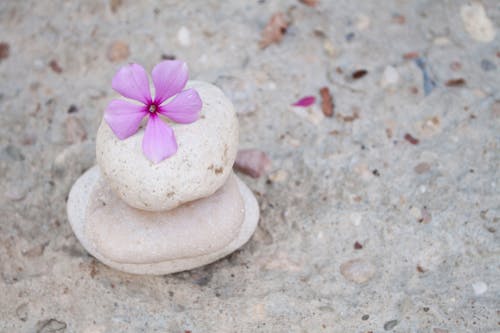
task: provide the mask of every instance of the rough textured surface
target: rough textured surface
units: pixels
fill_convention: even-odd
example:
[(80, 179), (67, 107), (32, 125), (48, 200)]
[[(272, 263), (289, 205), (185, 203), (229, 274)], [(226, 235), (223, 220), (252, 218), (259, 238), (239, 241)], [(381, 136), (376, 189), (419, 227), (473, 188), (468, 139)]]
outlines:
[[(9, 57), (0, 59), (0, 212), (0, 332), (33, 332), (53, 322), (69, 332), (331, 332), (440, 332), (498, 332), (500, 231), (499, 158), (500, 77), (499, 36), (500, 9), (497, 0), (484, 0), (480, 2), (496, 33), (492, 42), (480, 42), (470, 35), (460, 15), (464, 0), (319, 1), (314, 9), (294, 0), (258, 1), (88, 1), (0, 1), (0, 43), (8, 43)], [(106, 59), (109, 46), (118, 40), (128, 43), (131, 60), (150, 68), (162, 58), (174, 55), (189, 62), (191, 77), (220, 85), (240, 113), (240, 147), (264, 150), (274, 162), (270, 177), (244, 178), (259, 199), (262, 216), (255, 236), (236, 254), (201, 269), (164, 277), (131, 276), (105, 267), (86, 254), (73, 235), (65, 214), (65, 199), (72, 183), (94, 163), (95, 134), (106, 105), (115, 95), (109, 83), (119, 65)], [(288, 107), (301, 97), (314, 94), (327, 85), (335, 102), (335, 116), (324, 118), (318, 103), (300, 115)], [(281, 43), (259, 49), (261, 31), (275, 12), (285, 12), (292, 20)], [(357, 258), (374, 264), (376, 274), (362, 285), (348, 280), (340, 272), (341, 264)], [(67, 144), (64, 123), (73, 104), (88, 135), (85, 143)], [(395, 67), (399, 82), (382, 88), (381, 83), (386, 66)], [(427, 76), (426, 86), (433, 89), (425, 96), (420, 58), (425, 60)], [(467, 80), (463, 86), (447, 87), (446, 81), (461, 78)], [(353, 81), (351, 73), (362, 68), (369, 72), (363, 77)], [(406, 132), (420, 141), (415, 145), (404, 139)]]
[(98, 164), (113, 190), (126, 202), (135, 208), (152, 211), (162, 211), (171, 209), (188, 202), (211, 195), (224, 184), (231, 172), (238, 146), (238, 122), (232, 104), (220, 89), (206, 82), (189, 81), (186, 87), (196, 89), (204, 103), (199, 118), (196, 122), (189, 124), (168, 123), (174, 130), (178, 146), (176, 154), (156, 164), (148, 160), (144, 155), (142, 146), (144, 126), (134, 135), (124, 140), (119, 140), (104, 120), (99, 128), (96, 139), (96, 154)]
[(77, 237), (85, 248), (94, 256), (113, 267), (128, 272), (139, 274), (153, 274), (158, 275), (181, 271), (201, 266), (219, 259), (235, 250), (244, 244), (255, 230), (259, 214), (255, 198), (248, 188), (234, 175), (230, 177), (224, 186), (211, 196), (182, 206), (168, 212), (154, 213), (143, 212), (129, 207), (115, 196), (100, 174), (98, 167), (93, 167), (78, 179), (70, 193), (68, 201), (68, 219)]

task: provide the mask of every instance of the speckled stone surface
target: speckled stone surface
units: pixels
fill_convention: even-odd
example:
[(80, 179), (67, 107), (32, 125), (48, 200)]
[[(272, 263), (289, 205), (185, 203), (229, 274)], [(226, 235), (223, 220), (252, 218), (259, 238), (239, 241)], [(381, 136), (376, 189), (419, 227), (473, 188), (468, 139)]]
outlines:
[(116, 194), (129, 205), (139, 209), (151, 211), (165, 211), (191, 201), (211, 195), (224, 184), (231, 172), (238, 146), (238, 121), (232, 104), (220, 89), (206, 82), (190, 81), (186, 87), (196, 89), (202, 99), (203, 105), (198, 121), (188, 124), (168, 123), (174, 130), (178, 146), (177, 154), (158, 163), (153, 163), (145, 157), (142, 148), (144, 126), (134, 135), (124, 140), (119, 140), (103, 120), (96, 135), (96, 157), (101, 170)]
[[(24, 1), (0, 1), (0, 42), (9, 44), (8, 56), (0, 43), (0, 294), (0, 332), (45, 332), (56, 329), (67, 332), (362, 332), (495, 332), (499, 330), (500, 195), (499, 190), (500, 10), (497, 0), (466, 1), (404, 0), (371, 1), (321, 0), (314, 9), (295, 0), (257, 1)], [(65, 209), (69, 189), (78, 177), (95, 163), (95, 135), (107, 103), (116, 96), (109, 86), (114, 73), (123, 64), (133, 60), (150, 69), (163, 58), (174, 56), (189, 63), (191, 78), (210, 82), (222, 88), (234, 104), (240, 122), (240, 148), (260, 148), (272, 158), (273, 171), (259, 179), (243, 178), (258, 198), (262, 216), (255, 234), (241, 250), (204, 268), (168, 276), (146, 277), (121, 273), (98, 263), (81, 248), (67, 221)], [(291, 22), (281, 44), (259, 49), (260, 33), (273, 13), (284, 12)], [(335, 113), (332, 118), (323, 117), (319, 102), (309, 109), (290, 109), (290, 105), (305, 95), (316, 95), (326, 85), (334, 97)], [(352, 72), (366, 68), (367, 75), (352, 80)], [(449, 86), (446, 82), (462, 78), (465, 83)], [(407, 133), (419, 142), (414, 145), (404, 137)]]

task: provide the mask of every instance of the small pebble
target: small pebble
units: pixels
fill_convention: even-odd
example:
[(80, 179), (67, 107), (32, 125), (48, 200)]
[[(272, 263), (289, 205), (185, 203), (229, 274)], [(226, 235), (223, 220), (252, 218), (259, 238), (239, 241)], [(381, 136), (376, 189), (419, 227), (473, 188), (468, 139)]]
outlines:
[(474, 293), (477, 296), (484, 294), (487, 291), (488, 287), (486, 283), (482, 281), (480, 281), (473, 283), (472, 286)]
[(72, 144), (81, 142), (85, 141), (87, 137), (87, 133), (84, 126), (79, 118), (73, 116), (69, 116), (65, 121), (66, 133), (67, 142)]
[(10, 200), (13, 201), (19, 201), (25, 198), (26, 194), (26, 190), (24, 190), (21, 188), (17, 186), (12, 186), (5, 191), (5, 197)]
[(398, 325), (398, 321), (396, 320), (392, 320), (387, 322), (384, 324), (384, 330), (389, 331), (393, 329), (394, 327)]
[(267, 173), (271, 169), (272, 163), (267, 154), (259, 150), (255, 149), (245, 149), (238, 151), (234, 165), (235, 169), (254, 178), (258, 178)]
[(494, 26), (490, 19), (489, 19), (483, 6), (480, 2), (471, 2), (461, 6), (460, 13), (465, 29), (474, 40), (485, 43), (493, 41), (496, 35), (496, 31)]
[(343, 263), (340, 267), (340, 271), (343, 276), (348, 280), (359, 284), (364, 283), (370, 280), (375, 274), (375, 269), (374, 265), (367, 261), (363, 259), (354, 259)]
[(481, 62), (481, 68), (485, 71), (492, 71), (496, 70), (497, 67), (496, 66), (493, 62), (487, 59), (483, 59)]
[(420, 174), (428, 172), (430, 170), (430, 166), (429, 163), (425, 162), (421, 162), (414, 167), (414, 171), (418, 174)]
[(371, 24), (371, 21), (370, 17), (364, 14), (360, 14), (357, 19), (356, 26), (356, 27), (359, 31), (363, 31), (369, 28)]
[(381, 86), (384, 87), (397, 84), (399, 81), (399, 74), (395, 67), (391, 66), (386, 66), (383, 73), (381, 81)]
[(130, 53), (129, 47), (128, 44), (123, 41), (117, 40), (112, 43), (108, 48), (107, 53), (107, 58), (112, 62), (119, 62), (123, 61), (129, 57)]
[(368, 71), (364, 69), (359, 69), (361, 70), (357, 70), (352, 73), (352, 79), (359, 79), (365, 76), (368, 72)]
[(63, 333), (66, 329), (68, 325), (64, 322), (56, 319), (48, 319), (50, 320), (39, 321), (37, 324), (37, 328), (36, 332), (39, 333), (47, 333), (51, 332), (52, 333), (59, 332)]
[(186, 47), (190, 46), (191, 42), (191, 37), (189, 29), (184, 26), (183, 26), (178, 30), (177, 35), (177, 39), (180, 45)]
[(346, 34), (345, 38), (347, 42), (348, 41), (349, 42), (353, 40), (355, 36), (355, 33), (353, 32), (349, 32), (351, 33)]

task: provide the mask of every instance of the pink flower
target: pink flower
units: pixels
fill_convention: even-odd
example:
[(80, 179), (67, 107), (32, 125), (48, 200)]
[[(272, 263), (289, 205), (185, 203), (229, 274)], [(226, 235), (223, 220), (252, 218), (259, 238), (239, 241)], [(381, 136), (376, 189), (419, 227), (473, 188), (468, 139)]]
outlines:
[(202, 106), (202, 102), (197, 92), (193, 89), (183, 90), (188, 79), (188, 69), (185, 62), (173, 60), (167, 60), (156, 65), (152, 71), (152, 78), (155, 90), (155, 95), (152, 99), (149, 86), (149, 80), (146, 72), (143, 67), (135, 63), (131, 63), (121, 68), (115, 75), (112, 81), (112, 88), (123, 96), (141, 103), (142, 104), (134, 104), (124, 100), (112, 100), (105, 111), (104, 119), (117, 137), (121, 140), (126, 139), (137, 132), (144, 117), (148, 117), (142, 144), (143, 151), (146, 157), (153, 162), (157, 163), (175, 154), (177, 150), (177, 144), (173, 129), (160, 118), (160, 114), (177, 123), (188, 124), (197, 120)]

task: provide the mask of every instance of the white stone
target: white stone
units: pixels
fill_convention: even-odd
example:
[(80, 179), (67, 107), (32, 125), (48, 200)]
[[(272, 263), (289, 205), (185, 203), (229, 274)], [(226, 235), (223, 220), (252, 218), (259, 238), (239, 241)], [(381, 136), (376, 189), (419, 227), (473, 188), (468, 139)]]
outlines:
[(399, 74), (397, 70), (397, 69), (392, 66), (387, 66), (384, 70), (381, 81), (381, 86), (384, 87), (397, 84), (399, 81)]
[(482, 281), (480, 281), (473, 283), (472, 286), (474, 293), (477, 296), (484, 294), (487, 291), (488, 287), (486, 283)]
[(149, 274), (160, 275), (187, 270), (213, 262), (227, 255), (246, 243), (255, 230), (259, 216), (258, 204), (252, 192), (233, 173), (224, 186), (212, 196), (185, 205), (168, 212), (155, 213), (140, 211), (128, 206), (119, 200), (109, 188), (98, 167), (93, 167), (76, 181), (69, 195), (67, 207), (68, 218), (75, 234), (86, 250), (106, 265), (122, 271), (137, 274)]
[(174, 130), (178, 146), (177, 153), (155, 165), (143, 155), (142, 144), (144, 128), (139, 129), (136, 134), (124, 140), (119, 140), (103, 120), (97, 134), (96, 145), (96, 154), (97, 162), (112, 188), (119, 197), (132, 207), (150, 211), (162, 211), (171, 209), (188, 202), (211, 195), (224, 184), (231, 172), (237, 151), (238, 141), (238, 122), (232, 104), (220, 89), (208, 83), (191, 80), (187, 85), (197, 90), (203, 102), (200, 119), (190, 124), (169, 123)]
[(183, 26), (178, 30), (177, 34), (177, 38), (179, 42), (179, 44), (185, 47), (190, 46), (191, 42), (190, 32), (189, 29), (184, 26)]
[(461, 6), (460, 11), (461, 17), (465, 27), (465, 29), (474, 40), (487, 43), (493, 41), (495, 37), (496, 33), (495, 27), (491, 21), (488, 17), (482, 4), (478, 2), (472, 2)]

